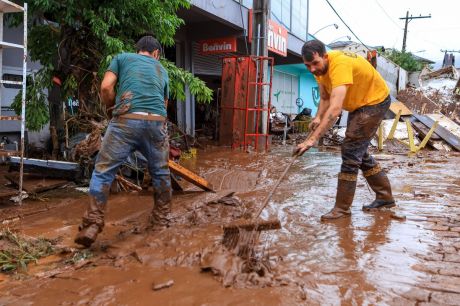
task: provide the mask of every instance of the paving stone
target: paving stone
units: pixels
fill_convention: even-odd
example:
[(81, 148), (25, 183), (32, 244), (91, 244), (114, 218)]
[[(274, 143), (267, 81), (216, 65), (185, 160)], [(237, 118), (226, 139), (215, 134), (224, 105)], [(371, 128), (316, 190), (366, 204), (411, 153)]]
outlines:
[(438, 224), (427, 227), (427, 229), (435, 231), (448, 231), (450, 227), (442, 225), (436, 225)]
[(433, 261), (437, 262), (438, 261), (442, 261), (444, 258), (444, 254), (433, 253), (431, 254), (426, 254), (428, 255), (422, 254), (418, 254), (417, 256), (425, 260), (429, 261)]
[(458, 253), (455, 247), (451, 246), (447, 246), (443, 247), (444, 252), (447, 254), (456, 254)]
[[(460, 286), (455, 284), (447, 283), (436, 282), (432, 281), (433, 282), (427, 282), (419, 284), (416, 285), (416, 287), (423, 289), (449, 293), (453, 293), (460, 294)], [(439, 276), (438, 275), (436, 280), (440, 281)]]
[(424, 302), (428, 302), (429, 301), (430, 293), (432, 292), (424, 289), (414, 288), (412, 288), (412, 289), (408, 291), (401, 294), (401, 296), (408, 299), (412, 301)]
[(434, 248), (433, 247), (433, 252), (441, 254), (456, 254), (458, 253), (455, 247), (451, 246), (438, 246)]
[(435, 265), (434, 266), (426, 264), (416, 264), (412, 266), (412, 268), (413, 270), (423, 272), (434, 274), (438, 274), (440, 267), (439, 267)]
[(447, 269), (439, 269), (439, 274), (444, 275), (446, 275), (460, 277), (460, 266), (459, 268)]
[(443, 231), (436, 231), (436, 235), (443, 237), (452, 237), (457, 238), (455, 237), (460, 237), (460, 232)]
[(460, 263), (460, 255), (458, 254), (445, 254), (444, 259), (444, 261), (451, 262), (455, 262)]
[(437, 292), (433, 292), (431, 296), (431, 302), (434, 303), (445, 305), (459, 305), (460, 303), (460, 294), (450, 293)]
[(435, 222), (448, 222), (449, 220), (449, 218), (447, 217), (440, 217), (430, 216), (426, 216), (428, 220), (428, 221)]
[(418, 305), (418, 302), (414, 300), (409, 300), (405, 298), (401, 297), (396, 297), (392, 300), (390, 305), (395, 306), (414, 306)]
[(431, 280), (436, 283), (449, 284), (454, 286), (458, 288), (459, 292), (460, 290), (460, 277), (453, 276), (439, 275), (434, 275)]

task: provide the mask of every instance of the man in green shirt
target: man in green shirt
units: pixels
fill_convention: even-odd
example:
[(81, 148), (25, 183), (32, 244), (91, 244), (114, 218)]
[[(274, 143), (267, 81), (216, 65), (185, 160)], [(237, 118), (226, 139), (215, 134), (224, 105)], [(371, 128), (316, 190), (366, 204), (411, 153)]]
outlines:
[(101, 85), (101, 100), (109, 109), (113, 116), (109, 124), (100, 149), (90, 183), (89, 198), (89, 204), (78, 233), (75, 239), (76, 243), (88, 247), (95, 241), (98, 234), (104, 228), (104, 213), (108, 198), (110, 187), (120, 166), (133, 151), (139, 150), (148, 160), (148, 170), (152, 177), (152, 182), (154, 190), (154, 205), (150, 220), (152, 226), (158, 227), (169, 226), (168, 215), (170, 211), (171, 193), (170, 174), (168, 164), (169, 144), (166, 125), (166, 108), (169, 95), (169, 81), (167, 72), (160, 62), (161, 46), (153, 36), (144, 36), (136, 44), (137, 53), (123, 53), (116, 56), (112, 61), (105, 75)]

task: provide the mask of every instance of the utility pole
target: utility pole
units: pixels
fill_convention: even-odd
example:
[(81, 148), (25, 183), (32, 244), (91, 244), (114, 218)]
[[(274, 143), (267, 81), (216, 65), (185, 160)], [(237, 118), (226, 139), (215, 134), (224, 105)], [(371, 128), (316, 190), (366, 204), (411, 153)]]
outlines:
[(431, 18), (431, 14), (430, 14), (427, 16), (421, 16), (423, 15), (413, 17), (412, 14), (409, 18), (409, 11), (407, 11), (406, 16), (407, 17), (401, 17), (398, 19), (405, 20), (404, 36), (403, 39), (402, 52), (404, 53), (406, 49), (406, 43), (407, 35), (408, 25), (411, 20), (416, 19)]
[[(268, 30), (268, 22), (270, 14), (271, 0), (253, 0), (253, 28), (251, 48), (251, 55), (267, 57), (268, 55), (268, 46), (267, 42)], [(269, 91), (266, 85), (255, 89), (255, 96), (254, 107), (257, 107), (257, 96), (262, 95), (262, 107), (266, 107), (269, 96)], [(259, 76), (259, 71), (263, 72), (262, 78), (263, 82), (267, 82), (268, 78), (268, 61), (257, 62), (257, 70), (256, 75)], [(262, 133), (267, 133), (268, 129), (267, 122), (268, 116), (268, 112), (262, 112), (262, 123), (260, 126)], [(254, 123), (257, 119), (257, 112), (254, 112)]]
[(253, 0), (253, 26), (251, 48), (251, 54), (258, 56), (268, 56), (268, 51), (266, 38), (267, 36), (267, 30), (268, 18), (270, 10), (270, 0)]

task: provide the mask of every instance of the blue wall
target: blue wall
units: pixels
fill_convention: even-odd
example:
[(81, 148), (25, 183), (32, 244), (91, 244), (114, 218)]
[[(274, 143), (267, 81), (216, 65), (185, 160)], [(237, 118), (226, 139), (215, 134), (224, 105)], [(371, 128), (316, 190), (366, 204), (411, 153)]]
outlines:
[[(306, 107), (312, 109), (312, 115), (315, 115), (317, 110), (317, 105), (319, 102), (319, 97), (318, 86), (316, 81), (312, 74), (307, 70), (304, 64), (292, 64), (288, 65), (278, 65), (274, 67), (275, 70), (295, 75), (297, 75), (299, 79), (299, 90), (298, 90), (300, 97), (303, 101), (302, 109)], [(314, 95), (317, 98), (314, 102)], [(274, 98), (272, 95), (272, 101)], [(297, 107), (294, 108), (297, 109)]]

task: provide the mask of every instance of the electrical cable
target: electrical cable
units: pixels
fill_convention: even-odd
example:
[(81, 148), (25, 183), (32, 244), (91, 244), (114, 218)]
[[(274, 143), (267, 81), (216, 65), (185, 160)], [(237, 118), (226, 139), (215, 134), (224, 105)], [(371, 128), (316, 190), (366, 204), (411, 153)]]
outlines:
[(245, 43), (246, 55), (249, 55), (248, 42), (247, 43), (248, 35), (248, 34), (245, 28), (244, 24), (242, 8), (242, 0), (239, 1), (240, 6), (240, 10), (242, 25), (244, 33), (244, 39)]
[(356, 38), (367, 50), (371, 51), (372, 50), (368, 48), (367, 45), (363, 43), (360, 39), (352, 30), (348, 25), (342, 18), (336, 10), (329, 1), (330, 0), (325, 0), (334, 12), (342, 22)]
[(399, 30), (403, 30), (403, 28), (395, 22), (392, 18), (382, 6), (379, 2), (378, 0), (374, 0), (376, 3), (388, 18)]

